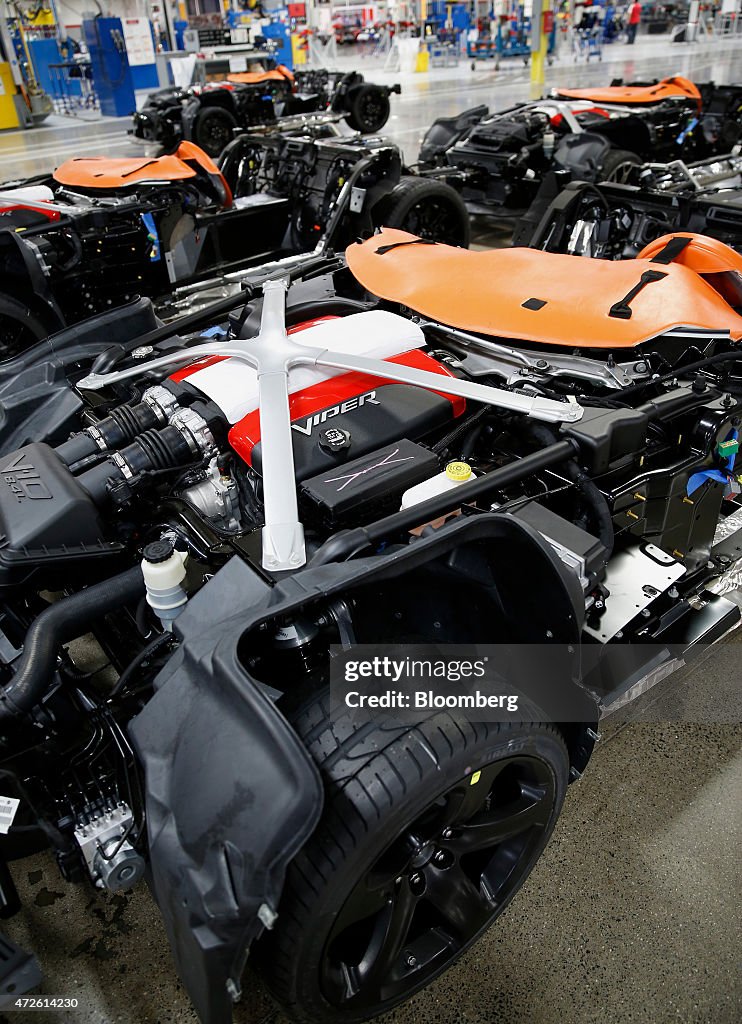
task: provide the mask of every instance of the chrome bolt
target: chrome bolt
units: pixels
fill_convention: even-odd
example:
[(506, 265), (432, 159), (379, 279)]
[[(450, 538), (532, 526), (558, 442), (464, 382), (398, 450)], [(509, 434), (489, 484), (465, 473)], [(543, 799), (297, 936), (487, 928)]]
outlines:
[(453, 830), (450, 828), (446, 828), (442, 834), (442, 838), (446, 840), (450, 840), (453, 836)]
[(418, 873), (413, 873), (415, 874), (411, 875), (409, 880), (411, 885), (416, 886), (422, 884), (423, 880), (422, 876)]
[(413, 954), (409, 954), (406, 959), (406, 963), (409, 968), (414, 968), (417, 964), (417, 958)]
[(433, 859), (435, 864), (442, 866), (447, 862), (446, 854), (442, 851), (437, 851), (435, 854)]

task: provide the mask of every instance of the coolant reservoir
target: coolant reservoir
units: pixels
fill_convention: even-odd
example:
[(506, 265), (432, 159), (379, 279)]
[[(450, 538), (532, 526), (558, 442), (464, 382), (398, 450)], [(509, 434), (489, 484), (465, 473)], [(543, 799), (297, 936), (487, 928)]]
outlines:
[(457, 461), (449, 463), (444, 471), (408, 489), (402, 496), (401, 509), (407, 509), (426, 500), (453, 489), (475, 478), (473, 471), (468, 463)]
[(146, 590), (146, 600), (159, 618), (164, 628), (171, 632), (173, 622), (183, 609), (187, 601), (187, 594), (181, 585), (186, 575), (185, 563), (187, 555), (176, 550), (170, 541), (162, 540), (147, 544), (143, 551), (143, 559), (141, 564)]

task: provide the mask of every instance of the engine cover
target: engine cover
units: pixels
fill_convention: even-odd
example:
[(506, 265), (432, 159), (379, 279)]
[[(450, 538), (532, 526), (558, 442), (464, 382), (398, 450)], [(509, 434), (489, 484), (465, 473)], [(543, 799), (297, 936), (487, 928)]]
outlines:
[[(359, 373), (312, 367), (300, 367), (290, 371), (289, 384), (294, 457), (297, 481), (404, 437), (416, 440), (443, 426), (465, 410), (465, 400)], [(308, 345), (339, 352), (351, 352), (451, 377), (450, 370), (421, 350), (426, 340), (418, 326), (396, 315), (381, 310), (314, 323), (302, 331)], [(244, 363), (220, 357), (204, 360), (174, 374), (172, 379), (190, 385), (209, 397), (221, 410), (230, 424), (229, 442), (234, 451), (257, 472), (261, 472), (261, 441), (257, 373)]]

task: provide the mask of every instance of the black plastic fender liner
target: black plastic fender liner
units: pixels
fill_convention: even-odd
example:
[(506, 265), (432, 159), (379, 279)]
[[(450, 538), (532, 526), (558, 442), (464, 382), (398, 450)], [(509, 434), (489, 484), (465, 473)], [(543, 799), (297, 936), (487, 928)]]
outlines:
[[(11, 263), (15, 263), (22, 268), (20, 279), (6, 279), (12, 284), (9, 294), (19, 297), (18, 293), (24, 291), (24, 285), (28, 285), (28, 291), (38, 305), (50, 329), (61, 329), (65, 326), (64, 315), (55, 299), (47, 277), (43, 271), (37, 251), (22, 234), (9, 229), (0, 231), (0, 257), (4, 263), (9, 259)], [(4, 277), (8, 274), (6, 266)]]
[[(524, 636), (513, 635), (513, 643), (523, 642), (529, 622), (550, 627), (563, 646), (575, 643), (575, 665), (579, 668), (579, 638), (584, 610), (581, 589), (550, 547), (532, 527), (504, 514), (486, 514), (458, 518), (407, 545), (394, 547), (380, 555), (311, 567), (268, 583), (240, 558), (235, 557), (189, 601), (174, 627), (182, 645), (155, 680), (156, 694), (128, 728), (144, 770), (150, 858), (150, 886), (162, 913), (178, 972), (203, 1024), (230, 1024), (232, 1003), (251, 943), (261, 934), (267, 914), (278, 908), (286, 867), (314, 830), (323, 806), (319, 774), (292, 728), (239, 661), (238, 648), (257, 627), (314, 606), (324, 610), (328, 598), (352, 594), (365, 586), (389, 583), (436, 560), (448, 560), (451, 571), (468, 576), (474, 557), (501, 581), (497, 600), (518, 604)], [(598, 719), (593, 698), (573, 676), (564, 676), (563, 685), (581, 691), (586, 708), (584, 721), (593, 725)], [(540, 606), (535, 615), (525, 604), (537, 589)]]
[(271, 590), (236, 557), (219, 574), (215, 590), (207, 586), (195, 597), (177, 625), (186, 637), (198, 630), (199, 636), (186, 640), (157, 679), (157, 693), (129, 728), (145, 772), (147, 821), (150, 849), (149, 883), (164, 920), (177, 969), (203, 1024), (229, 1024), (250, 944), (260, 935), (278, 904), (287, 865), (311, 834), (322, 810), (322, 787), (317, 770), (292, 728), (237, 662), (237, 645), (245, 620), (220, 622), (233, 597), (259, 588), (262, 608)]
[(598, 178), (602, 159), (611, 147), (610, 141), (602, 134), (596, 132), (584, 131), (584, 132), (566, 134), (559, 142), (554, 154), (554, 164), (570, 172), (573, 178), (582, 181), (593, 181)]
[(189, 99), (187, 103), (183, 105), (181, 116), (181, 126), (182, 138), (188, 141), (193, 141), (193, 130), (196, 118), (202, 107), (201, 100), (196, 96)]
[(155, 315), (151, 299), (138, 297), (126, 303), (83, 320), (72, 326), (63, 328), (15, 357), (0, 363), (0, 381), (13, 380), (23, 371), (34, 365), (52, 361), (57, 365), (66, 365), (97, 353), (101, 348), (101, 337), (105, 338), (107, 344), (117, 344), (136, 338), (162, 325)]

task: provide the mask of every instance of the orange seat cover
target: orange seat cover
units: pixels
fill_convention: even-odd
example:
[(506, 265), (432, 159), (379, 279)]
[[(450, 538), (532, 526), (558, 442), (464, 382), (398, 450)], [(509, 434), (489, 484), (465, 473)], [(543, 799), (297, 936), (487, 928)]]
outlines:
[(66, 161), (55, 170), (53, 176), (59, 184), (75, 187), (102, 189), (116, 189), (147, 181), (169, 181), (190, 179), (196, 176), (196, 171), (181, 160), (176, 153), (155, 158), (118, 158), (96, 157), (73, 159)]
[(651, 104), (670, 98), (684, 97), (695, 101), (700, 107), (701, 99), (700, 92), (693, 82), (681, 76), (674, 76), (648, 86), (611, 86), (600, 88), (560, 89), (556, 90), (558, 96), (601, 103), (632, 104)]
[(650, 242), (638, 255), (637, 259), (651, 259), (659, 253), (673, 237), (690, 238), (690, 242), (675, 258), (673, 262), (681, 264), (701, 275), (734, 272), (742, 275), (742, 255), (719, 240), (708, 236), (686, 232), (673, 232), (672, 234), (664, 235)]
[[(385, 228), (382, 232), (345, 250), (349, 268), (360, 283), (374, 295), (403, 305), (442, 324), (485, 335), (571, 347), (605, 349), (631, 348), (671, 329), (684, 326), (715, 330), (729, 330), (735, 340), (742, 338), (742, 318), (702, 276), (680, 263), (658, 264), (642, 258), (615, 262), (521, 248), (474, 252), (441, 244), (410, 244), (379, 254), (379, 247), (414, 241), (414, 236), (400, 230)], [(638, 285), (641, 275), (650, 269), (667, 275), (645, 286), (630, 300), (630, 320), (608, 315), (612, 305), (622, 300)]]
[(690, 242), (675, 258), (674, 262), (680, 263), (704, 277), (722, 296), (733, 307), (742, 307), (742, 256), (719, 240), (708, 236), (682, 232), (677, 232), (670, 235), (664, 235), (650, 243), (638, 254), (638, 258), (652, 259), (673, 237), (690, 238)]
[(275, 69), (267, 71), (246, 72), (235, 72), (227, 75), (227, 81), (234, 83), (251, 84), (257, 84), (270, 81), (290, 82), (294, 82), (294, 77), (291, 71), (283, 65), (280, 65)]
[(228, 184), (214, 162), (200, 147), (189, 141), (180, 142), (176, 153), (154, 158), (117, 158), (95, 157), (67, 160), (53, 172), (53, 179), (62, 185), (90, 189), (118, 189), (142, 183), (183, 180), (197, 177), (197, 164), (209, 177), (218, 179), (223, 191), (222, 206), (229, 207), (232, 203), (232, 196)]

